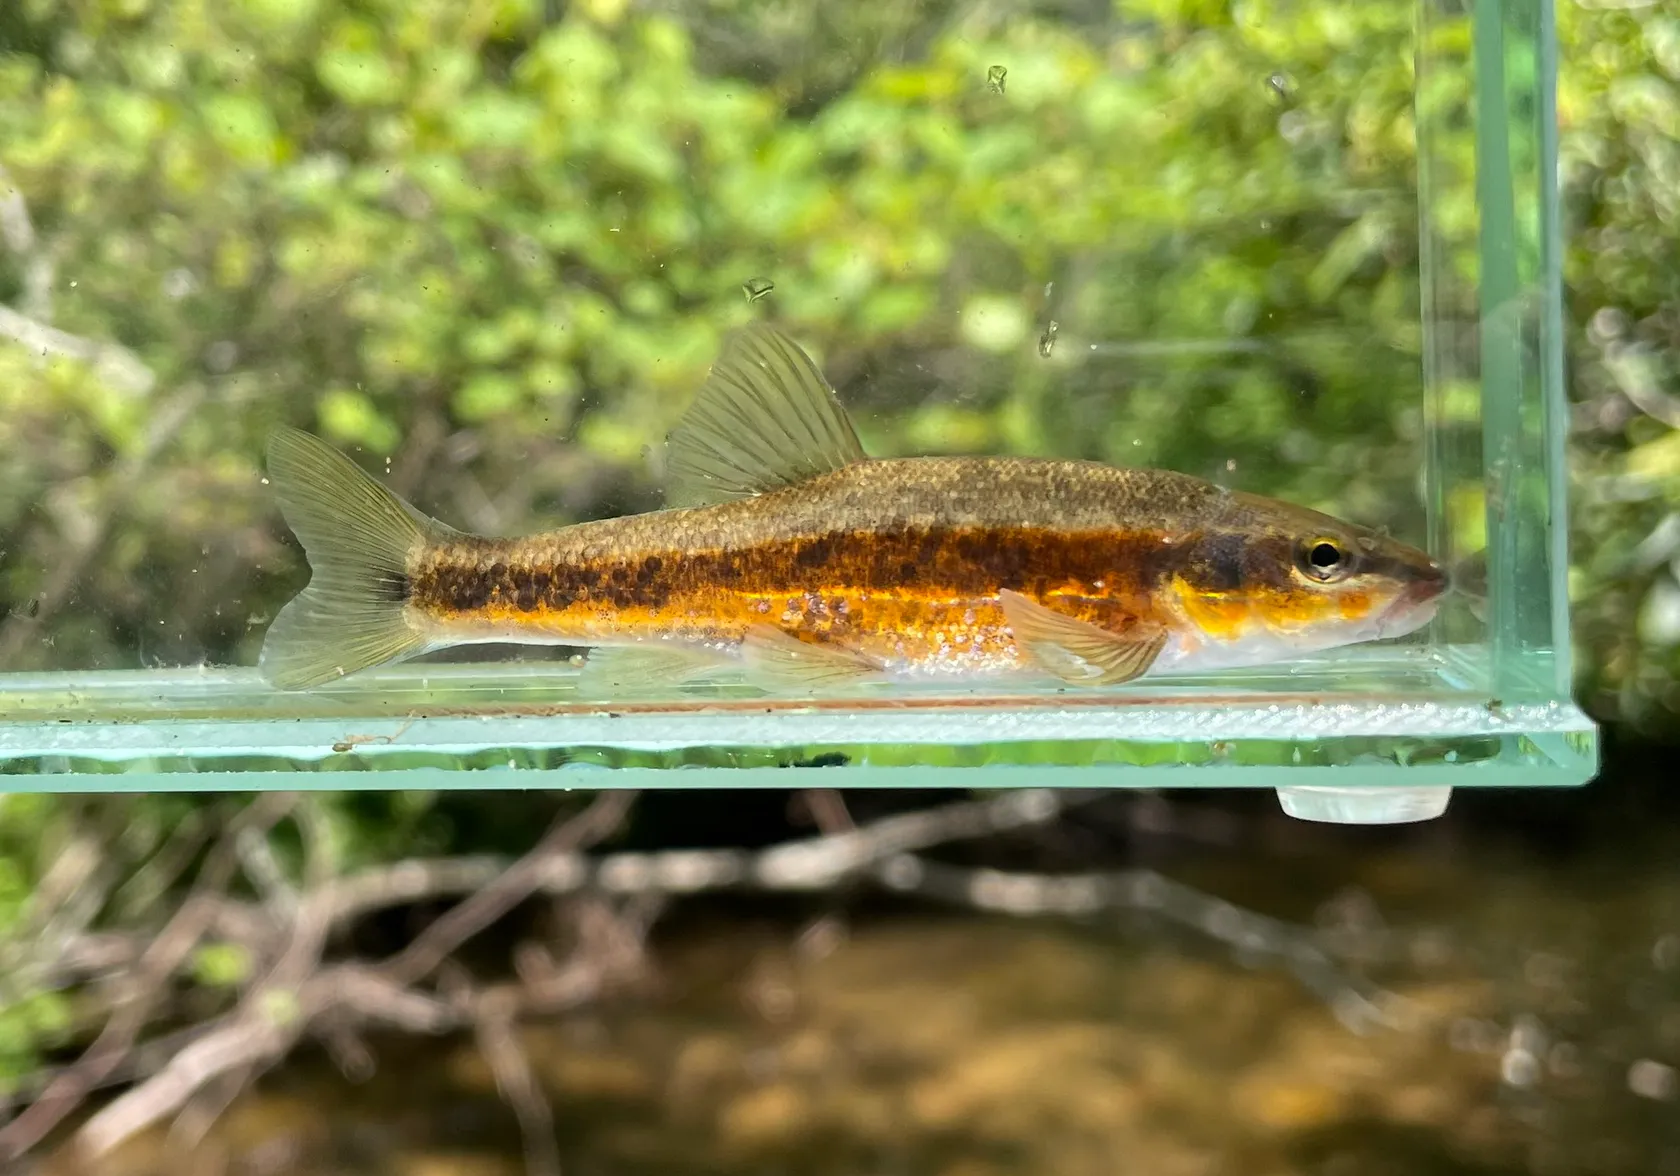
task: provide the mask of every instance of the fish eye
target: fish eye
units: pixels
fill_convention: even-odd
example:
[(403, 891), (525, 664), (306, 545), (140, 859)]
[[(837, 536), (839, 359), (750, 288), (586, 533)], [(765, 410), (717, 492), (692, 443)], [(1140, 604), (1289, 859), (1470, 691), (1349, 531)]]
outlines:
[(1298, 562), (1301, 572), (1308, 577), (1319, 582), (1328, 583), (1341, 577), (1348, 572), (1350, 565), (1348, 554), (1340, 544), (1329, 538), (1316, 538), (1302, 545)]

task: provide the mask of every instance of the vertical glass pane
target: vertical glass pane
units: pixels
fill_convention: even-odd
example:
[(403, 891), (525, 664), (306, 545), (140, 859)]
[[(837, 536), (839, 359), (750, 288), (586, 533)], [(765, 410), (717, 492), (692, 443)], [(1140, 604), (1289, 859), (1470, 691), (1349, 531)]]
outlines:
[(1561, 379), (1553, 39), (1549, 5), (1480, 0), (1472, 5), (1427, 3), (1422, 7), (1419, 93), (1420, 149), (1424, 189), (1425, 361), (1432, 429), (1431, 538), (1450, 563), (1484, 574), (1488, 599), (1482, 619), (1460, 609), (1443, 616), (1440, 633), (1465, 678), (1503, 697), (1550, 698), (1568, 693), (1567, 626), (1564, 578), (1563, 388)]

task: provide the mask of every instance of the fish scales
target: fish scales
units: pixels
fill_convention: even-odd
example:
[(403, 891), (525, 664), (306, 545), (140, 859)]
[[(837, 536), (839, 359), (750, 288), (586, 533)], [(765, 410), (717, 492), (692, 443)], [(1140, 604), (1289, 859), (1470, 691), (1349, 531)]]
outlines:
[(1060, 600), (1078, 617), (1106, 627), (1164, 620), (1160, 585), (1195, 554), (1171, 541), (1199, 527), (1242, 527), (1247, 511), (1241, 502), (1191, 479), (1112, 469), (1091, 463), (1012, 459), (933, 458), (863, 462), (788, 489), (720, 505), (594, 522), (520, 540), (502, 541), (466, 537), (421, 553), (412, 574), (411, 605), (433, 625), (464, 632), (517, 634), (524, 627), (587, 644), (603, 638), (660, 635), (707, 641), (737, 641), (749, 625), (767, 620), (815, 639), (848, 641), (878, 656), (915, 660), (939, 654), (998, 659), (1004, 620), (996, 595), (1005, 588)]

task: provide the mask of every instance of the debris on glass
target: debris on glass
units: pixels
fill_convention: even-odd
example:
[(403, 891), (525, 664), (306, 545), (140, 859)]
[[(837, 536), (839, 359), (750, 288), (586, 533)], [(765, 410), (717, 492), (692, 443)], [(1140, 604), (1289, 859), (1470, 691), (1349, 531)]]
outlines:
[(1059, 328), (1058, 320), (1051, 319), (1038, 340), (1038, 352), (1041, 358), (1047, 359), (1051, 358)]
[(755, 303), (769, 296), (775, 289), (774, 282), (768, 278), (760, 277), (754, 277), (743, 283), (742, 288), (744, 295), (749, 303)]
[(1004, 94), (1006, 85), (1007, 68), (1001, 65), (994, 65), (989, 68), (987, 75), (988, 87), (996, 94)]

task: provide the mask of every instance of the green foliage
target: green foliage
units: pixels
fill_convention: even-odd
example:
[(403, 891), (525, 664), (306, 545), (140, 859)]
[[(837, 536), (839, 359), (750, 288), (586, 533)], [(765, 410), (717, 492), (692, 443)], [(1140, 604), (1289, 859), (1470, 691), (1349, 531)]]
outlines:
[(247, 951), (237, 944), (213, 943), (204, 945), (195, 951), (192, 962), (191, 973), (197, 982), (209, 988), (233, 989), (250, 979), (252, 962)]
[(36, 918), (39, 901), (39, 885), (62, 851), (77, 807), (61, 797), (10, 795), (0, 798), (0, 1095), (36, 1068), (41, 1051), (64, 1044), (72, 1028), (71, 1005), (64, 993), (42, 989), (24, 965), (28, 946), (41, 931)]
[[(1464, 128), (1472, 94), (1468, 67), (1413, 74), (1414, 20), (1408, 4), (1153, 3), (976, 18), (953, 6), (774, 3), (299, 3), (64, 5), (33, 0), (0, 19), (0, 159), (34, 216), (38, 258), (0, 251), (0, 300), (81, 337), (129, 346), (156, 377), (150, 392), (115, 377), (111, 365), (0, 343), (0, 599), (17, 613), (45, 592), (48, 615), (5, 649), (7, 668), (246, 662), (302, 569), (279, 532), (256, 465), (263, 434), (284, 419), (389, 461), (400, 488), (452, 522), (505, 532), (657, 502), (657, 443), (692, 393), (725, 330), (758, 312), (783, 316), (826, 361), (877, 453), (1031, 450), (1181, 468), (1415, 531), (1419, 355), (1415, 122)], [(1661, 7), (1562, 7), (1562, 114), (1577, 412), (1578, 608), (1598, 710), (1654, 718), (1673, 709), (1680, 586), (1662, 553), (1638, 545), (1675, 513), (1680, 474), (1673, 448), (1679, 22)], [(1428, 212), (1443, 241), (1470, 241), (1477, 225), (1473, 185), (1458, 182)], [(1422, 30), (1436, 62), (1468, 58), (1469, 22), (1437, 15)], [(1481, 500), (1466, 493), (1451, 513), (1462, 546), (1478, 538)], [(1469, 137), (1446, 135), (1437, 167), (1469, 171)], [(1439, 258), (1458, 279), (1474, 278), (1473, 248)], [(749, 305), (742, 283), (774, 280), (771, 298)], [(1050, 320), (1058, 323), (1052, 357), (1037, 354)], [(54, 570), (69, 561), (76, 575), (52, 594)], [(1006, 64), (1002, 94), (985, 79)]]
[(1597, 11), (1567, 4), (1565, 32), (1573, 46), (1559, 99), (1563, 136), (1562, 171), (1572, 238), (1566, 277), (1573, 333), (1575, 546), (1572, 593), (1578, 632), (1583, 640), (1590, 700), (1600, 712), (1646, 726), (1672, 727), (1680, 707), (1680, 431), (1680, 129), (1680, 21), (1669, 6)]
[[(1171, 466), (1417, 531), (1418, 340), (1409, 14), (1399, 5), (1366, 5), (1333, 19), (1309, 5), (1171, 5), (977, 23), (944, 6), (700, 5), (467, 4), (153, 5), (70, 15), (52, 5), (27, 11), (0, 66), (1, 154), (54, 251), (53, 324), (133, 348), (158, 377), (150, 395), (121, 394), (91, 365), (0, 346), (0, 530), (18, 537), (0, 564), (0, 595), (22, 603), (38, 595), (78, 527), (102, 532), (96, 553), (18, 652), (18, 667), (251, 662), (265, 622), (297, 583), (300, 561), (280, 540), (256, 462), (265, 431), (283, 419), (390, 462), (394, 481), (426, 508), (469, 528), (509, 531), (657, 502), (657, 444), (692, 395), (726, 330), (761, 312), (781, 316), (824, 358), (875, 451), (1029, 450)], [(0, 261), (0, 298), (24, 293), (23, 267)], [(160, 401), (186, 397), (185, 420), (160, 431)], [(742, 284), (764, 276), (777, 289), (751, 305)], [(1052, 318), (1059, 332), (1049, 360), (1037, 343)], [(1005, 93), (985, 80), (1007, 62)]]

